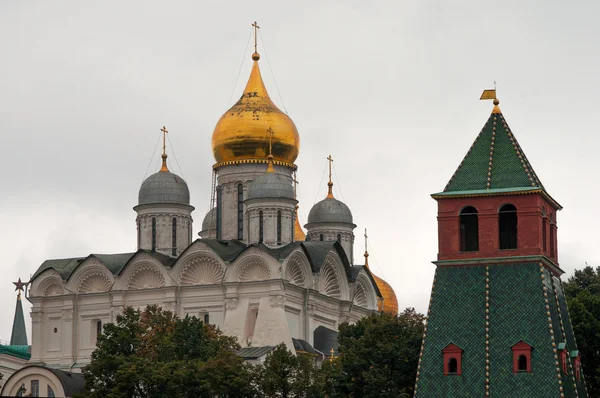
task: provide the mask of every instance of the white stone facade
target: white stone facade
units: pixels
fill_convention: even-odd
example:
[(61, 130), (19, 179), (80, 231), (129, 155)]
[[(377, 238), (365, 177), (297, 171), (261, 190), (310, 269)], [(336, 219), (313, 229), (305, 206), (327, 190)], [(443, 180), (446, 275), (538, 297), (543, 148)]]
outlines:
[(182, 204), (148, 204), (144, 205), (139, 205), (134, 208), (138, 215), (136, 219), (137, 233), (137, 249), (154, 250), (169, 255), (176, 256), (183, 252), (192, 242), (192, 226), (193, 220), (190, 213), (195, 209), (191, 206)]
[(366, 270), (362, 268), (355, 278), (349, 278), (348, 265), (333, 244), (321, 264), (311, 263), (300, 243), (283, 259), (277, 259), (258, 247), (250, 246), (244, 249), (232, 261), (224, 261), (206, 241), (198, 240), (167, 266), (160, 256), (140, 251), (127, 260), (122, 269), (116, 270), (93, 255), (83, 259), (65, 280), (53, 269), (49, 268), (34, 277), (30, 290), (32, 329), (32, 362), (74, 371), (89, 363), (91, 354), (95, 348), (98, 326), (115, 321), (117, 315), (127, 306), (143, 309), (149, 304), (157, 304), (181, 316), (188, 314), (197, 316), (217, 326), (226, 334), (236, 336), (243, 347), (274, 345), (283, 342), (293, 351), (292, 338), (299, 338), (313, 344), (313, 332), (319, 325), (336, 330), (341, 322), (353, 322), (377, 309), (377, 294)]

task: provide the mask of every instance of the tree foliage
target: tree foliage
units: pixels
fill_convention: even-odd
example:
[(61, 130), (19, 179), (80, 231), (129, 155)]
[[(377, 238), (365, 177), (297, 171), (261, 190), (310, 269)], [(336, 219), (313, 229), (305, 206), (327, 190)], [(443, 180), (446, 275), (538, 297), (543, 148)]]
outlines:
[(340, 368), (332, 370), (336, 390), (343, 396), (371, 398), (395, 398), (405, 396), (412, 396), (416, 375), (418, 360), (424, 325), (424, 316), (418, 313), (412, 308), (408, 308), (397, 317), (381, 313), (376, 314), (363, 318), (353, 325), (345, 324), (340, 325), (339, 343), (340, 359), (336, 366)]
[(92, 362), (84, 369), (85, 381), (85, 391), (79, 397), (210, 397), (237, 398), (254, 397), (254, 391), (248, 387), (253, 385), (253, 369), (234, 353), (239, 347), (234, 338), (225, 336), (213, 327), (194, 317), (177, 318), (170, 311), (162, 311), (158, 306), (149, 306), (142, 312), (128, 307), (122, 315), (118, 316), (116, 324), (106, 324), (103, 333), (99, 338), (97, 348), (92, 355)]
[(81, 398), (142, 397), (283, 398), (401, 397), (405, 394), (412, 394), (423, 327), (424, 316), (409, 308), (397, 317), (377, 313), (362, 319), (354, 325), (343, 324), (340, 328), (339, 341), (340, 356), (333, 361), (325, 360), (322, 364), (313, 356), (302, 354), (296, 356), (282, 343), (270, 351), (263, 365), (247, 365), (235, 352), (240, 349), (235, 338), (228, 337), (195, 317), (178, 318), (168, 311), (162, 311), (158, 306), (149, 306), (143, 311), (127, 308), (114, 324), (106, 324), (90, 363), (84, 370), (86, 383)]
[(590, 396), (600, 396), (600, 267), (594, 268), (588, 266), (581, 270), (577, 270), (564, 286), (569, 308), (569, 312), (581, 358), (587, 388)]

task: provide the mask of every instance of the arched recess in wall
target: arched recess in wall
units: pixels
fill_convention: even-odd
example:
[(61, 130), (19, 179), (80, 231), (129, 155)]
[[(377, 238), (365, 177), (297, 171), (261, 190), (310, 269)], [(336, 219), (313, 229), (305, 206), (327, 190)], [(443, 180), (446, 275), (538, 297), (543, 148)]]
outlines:
[(144, 265), (138, 267), (134, 270), (127, 283), (126, 288), (128, 290), (134, 290), (158, 288), (165, 286), (165, 281), (164, 277), (160, 271), (153, 266), (149, 265)]
[(182, 268), (179, 279), (181, 285), (203, 285), (220, 283), (223, 278), (224, 272), (224, 268), (218, 261), (211, 257), (207, 256), (199, 256), (188, 260)]

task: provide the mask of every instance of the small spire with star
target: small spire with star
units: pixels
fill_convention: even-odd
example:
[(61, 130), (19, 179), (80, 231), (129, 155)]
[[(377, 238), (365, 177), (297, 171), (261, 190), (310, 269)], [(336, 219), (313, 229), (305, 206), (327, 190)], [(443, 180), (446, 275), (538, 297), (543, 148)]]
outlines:
[(27, 283), (22, 282), (20, 277), (17, 282), (12, 282), (15, 286), (15, 291), (18, 291), (17, 298), (15, 313), (12, 330), (10, 345), (21, 345), (28, 346), (27, 337), (24, 316), (23, 308), (21, 298), (21, 293), (27, 285)]

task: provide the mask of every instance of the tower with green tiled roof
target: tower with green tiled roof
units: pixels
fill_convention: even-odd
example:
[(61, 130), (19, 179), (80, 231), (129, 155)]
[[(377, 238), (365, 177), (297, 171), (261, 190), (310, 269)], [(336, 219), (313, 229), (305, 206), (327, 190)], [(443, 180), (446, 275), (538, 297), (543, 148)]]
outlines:
[(563, 272), (558, 264), (556, 214), (562, 207), (548, 194), (504, 118), (493, 91), (494, 108), (485, 125), (443, 191), (431, 196), (438, 201), (438, 226), (439, 248), (426, 325), (417, 373), (415, 397), (587, 397), (580, 361), (560, 278)]

